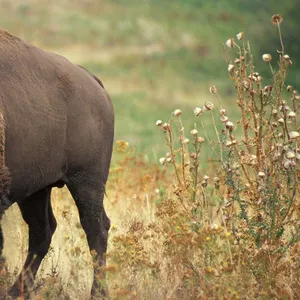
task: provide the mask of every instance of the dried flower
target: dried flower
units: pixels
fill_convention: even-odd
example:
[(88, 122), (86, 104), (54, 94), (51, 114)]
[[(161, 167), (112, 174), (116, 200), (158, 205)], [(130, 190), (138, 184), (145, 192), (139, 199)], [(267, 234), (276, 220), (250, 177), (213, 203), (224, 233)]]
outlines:
[(295, 158), (295, 152), (291, 151), (289, 151), (286, 153), (286, 157), (289, 159), (291, 159)]
[(286, 89), (289, 93), (293, 88), (291, 85), (288, 85)]
[(244, 33), (243, 32), (239, 32), (236, 36), (238, 40), (242, 40), (244, 36)]
[(237, 143), (236, 140), (231, 140), (233, 141), (229, 140), (227, 141), (226, 141), (225, 145), (228, 147), (235, 145)]
[(225, 125), (227, 129), (230, 129), (228, 130), (232, 131), (234, 127), (234, 125), (231, 121), (227, 121)]
[(292, 61), (290, 59), (289, 55), (285, 54), (283, 57), (284, 60), (290, 65), (292, 65)]
[(232, 38), (228, 39), (225, 43), (228, 48), (233, 48), (234, 46), (234, 40), (235, 39)]
[(293, 131), (289, 133), (289, 137), (292, 139), (296, 139), (299, 138), (299, 132)]
[(213, 108), (213, 104), (210, 102), (206, 102), (205, 105), (204, 105), (207, 110), (212, 110)]
[(229, 119), (227, 116), (223, 115), (221, 117), (221, 121), (222, 123), (226, 123)]
[(294, 111), (290, 111), (288, 114), (288, 117), (291, 118), (295, 118), (296, 117), (296, 113)]
[(272, 58), (271, 54), (263, 54), (262, 57), (265, 62), (269, 62), (273, 59)]
[(198, 143), (202, 143), (206, 140), (202, 137), (198, 137), (197, 140)]
[(199, 116), (203, 111), (202, 108), (198, 107), (197, 106), (194, 110), (194, 114), (195, 116)]
[(282, 57), (286, 60), (289, 60), (290, 59), (289, 55), (286, 54)]
[(283, 20), (284, 19), (280, 16), (282, 15), (276, 14), (272, 16), (271, 20), (274, 25), (280, 24)]
[(189, 139), (188, 138), (184, 138), (186, 139), (183, 139), (182, 144), (188, 144), (189, 143)]
[(227, 115), (227, 113), (226, 109), (222, 108), (219, 110), (220, 115)]
[(209, 179), (209, 176), (205, 175), (204, 174), (203, 180), (207, 180), (206, 181)]
[(191, 135), (196, 136), (198, 133), (197, 129), (193, 129), (192, 131), (191, 129)]
[(204, 187), (207, 187), (207, 180), (202, 180), (201, 184), (203, 188)]
[(162, 165), (164, 165), (166, 161), (166, 158), (165, 157), (161, 157), (159, 160), (159, 163)]
[(269, 86), (265, 86), (264, 89), (265, 92), (271, 92), (273, 88), (271, 85), (267, 85)]
[(229, 73), (233, 71), (234, 69), (234, 65), (230, 64), (228, 66), (228, 71)]
[(216, 94), (217, 92), (217, 90), (216, 86), (211, 86), (209, 90), (210, 90), (211, 93)]
[(170, 130), (170, 125), (168, 123), (164, 123), (162, 127), (163, 131), (165, 132)]
[(258, 173), (258, 176), (262, 178), (265, 177), (265, 173), (261, 171)]
[(258, 76), (256, 77), (257, 79), (257, 83), (260, 83), (262, 80), (262, 76)]
[(242, 81), (244, 89), (247, 90), (249, 89), (250, 85), (250, 84), (249, 80), (245, 79), (244, 81), (243, 79), (243, 83)]
[(172, 162), (172, 158), (170, 157), (169, 157), (166, 159), (167, 163), (171, 163)]
[(157, 120), (156, 122), (156, 126), (160, 126), (164, 123), (160, 120)]
[(284, 168), (287, 169), (291, 167), (292, 167), (293, 164), (291, 160), (287, 159), (288, 160), (284, 160), (283, 165)]
[(284, 120), (285, 119), (281, 118), (277, 120), (279, 121), (278, 122), (282, 124), (284, 124)]
[(277, 109), (273, 109), (272, 112), (273, 115), (277, 115), (278, 112)]
[(182, 113), (183, 112), (179, 109), (176, 109), (174, 112), (175, 117), (176, 116), (180, 116)]

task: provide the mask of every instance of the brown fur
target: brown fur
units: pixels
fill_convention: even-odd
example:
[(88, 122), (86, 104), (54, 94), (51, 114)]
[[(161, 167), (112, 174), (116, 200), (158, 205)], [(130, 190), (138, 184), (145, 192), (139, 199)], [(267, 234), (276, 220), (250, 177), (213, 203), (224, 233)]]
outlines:
[[(65, 58), (38, 48), (0, 29), (0, 110), (1, 114), (0, 119), (0, 219), (5, 209), (17, 202), (23, 217), (29, 228), (29, 245), (28, 254), (24, 266), (24, 279), (21, 275), (12, 288), (10, 295), (18, 298), (23, 282), (25, 294), (33, 287), (33, 280), (42, 260), (47, 253), (56, 227), (56, 222), (52, 209), (50, 200), (52, 187), (66, 185), (73, 197), (77, 206), (82, 226), (86, 233), (90, 251), (96, 251), (99, 264), (104, 265), (110, 221), (106, 214), (103, 203), (105, 187), (109, 171), (114, 135), (114, 113), (112, 103), (100, 80), (88, 71), (73, 64)], [(102, 275), (100, 269), (95, 268), (92, 292), (95, 296), (99, 290), (99, 282), (97, 278)], [(3, 249), (3, 238), (0, 225), (0, 257)]]
[(11, 182), (11, 175), (8, 169), (5, 165), (5, 124), (3, 115), (0, 111), (0, 199), (2, 199), (8, 196)]

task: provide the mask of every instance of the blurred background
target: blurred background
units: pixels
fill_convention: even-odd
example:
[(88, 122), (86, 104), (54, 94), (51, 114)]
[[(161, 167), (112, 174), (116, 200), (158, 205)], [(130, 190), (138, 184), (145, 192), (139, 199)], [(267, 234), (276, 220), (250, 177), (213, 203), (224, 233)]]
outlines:
[[(149, 160), (156, 160), (164, 151), (164, 142), (162, 134), (157, 129), (154, 122), (158, 119), (167, 120), (174, 109), (179, 108), (191, 114), (194, 106), (202, 106), (205, 101), (215, 101), (209, 91), (209, 86), (216, 85), (228, 107), (235, 101), (232, 84), (227, 74), (227, 67), (222, 50), (224, 42), (241, 31), (245, 32), (245, 38), (250, 40), (255, 58), (259, 63), (258, 70), (266, 79), (271, 77), (268, 65), (261, 62), (261, 53), (270, 53), (276, 58), (276, 49), (280, 49), (277, 29), (270, 21), (272, 15), (278, 13), (283, 16), (282, 31), (286, 52), (292, 58), (293, 66), (288, 78), (288, 83), (299, 88), (299, 78), (297, 74), (299, 66), (298, 58), (300, 53), (300, 37), (298, 33), (300, 22), (298, 11), (299, 0), (227, 0), (219, 0), (210, 1), (204, 0), (62, 0), (58, 1), (34, 0), (1, 0), (0, 26), (15, 35), (43, 48), (63, 55), (73, 62), (84, 66), (97, 75), (103, 82), (113, 101), (116, 115), (116, 139), (126, 140)], [(276, 68), (276, 62), (274, 58), (272, 63)], [(190, 119), (191, 126), (195, 120)]]

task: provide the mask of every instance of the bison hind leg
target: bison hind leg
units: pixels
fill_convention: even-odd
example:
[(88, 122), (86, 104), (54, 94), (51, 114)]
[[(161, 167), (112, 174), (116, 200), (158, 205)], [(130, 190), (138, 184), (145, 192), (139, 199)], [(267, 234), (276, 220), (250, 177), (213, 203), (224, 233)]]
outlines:
[(28, 254), (21, 274), (10, 291), (10, 295), (16, 297), (20, 296), (20, 292), (23, 288), (25, 294), (29, 292), (33, 285), (35, 276), (41, 263), (41, 262), (47, 253), (51, 243), (52, 236), (56, 228), (56, 221), (52, 209), (50, 200), (51, 188), (49, 187), (41, 190), (30, 196), (18, 204), (24, 220), (28, 224), (29, 230), (29, 245)]
[(79, 214), (81, 224), (86, 234), (87, 239), (90, 251), (93, 257), (94, 265), (94, 279), (92, 289), (92, 298), (101, 299), (106, 296), (106, 288), (105, 275), (101, 268), (107, 263), (105, 257), (107, 248), (108, 234), (110, 226), (110, 221), (105, 211), (103, 202), (105, 191), (105, 180), (99, 180), (102, 175), (85, 173), (83, 174), (76, 174), (72, 179), (71, 177), (67, 185), (75, 201)]

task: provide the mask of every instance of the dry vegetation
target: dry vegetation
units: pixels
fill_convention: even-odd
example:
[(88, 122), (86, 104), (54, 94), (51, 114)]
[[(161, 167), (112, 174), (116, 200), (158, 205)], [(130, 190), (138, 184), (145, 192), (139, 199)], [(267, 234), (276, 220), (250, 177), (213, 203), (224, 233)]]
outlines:
[[(291, 58), (285, 53), (280, 30), (281, 17), (277, 15), (272, 18), (273, 25), (278, 27), (281, 45), (278, 64), (274, 64), (269, 54), (263, 54), (264, 63), (270, 64), (271, 82), (266, 83), (254, 67), (250, 45), (241, 33), (226, 42), (224, 51), (228, 67), (228, 72), (236, 91), (236, 105), (241, 117), (237, 122), (230, 119), (230, 109), (221, 106), (217, 89), (214, 85), (209, 89), (216, 98), (215, 104), (208, 102), (194, 110), (195, 125), (188, 133), (181, 118), (183, 113), (179, 108), (174, 111), (171, 119), (166, 122), (158, 120), (156, 124), (166, 140), (168, 154), (159, 160), (162, 166), (147, 163), (124, 141), (116, 141), (107, 192), (106, 207), (112, 222), (106, 271), (108, 288), (111, 299), (300, 299), (300, 223), (299, 172), (300, 150), (299, 125), (298, 121), (300, 97), (297, 91), (285, 82), (287, 73), (292, 64)], [(65, 190), (55, 190), (54, 200), (59, 227), (54, 236), (53, 249), (47, 258), (40, 276), (44, 281), (37, 291), (36, 299), (74, 299), (85, 298), (91, 284), (91, 262), (75, 208)], [(206, 142), (211, 146), (211, 156), (208, 169), (204, 170), (201, 166), (206, 159), (201, 152)], [(6, 254), (19, 247), (25, 249), (25, 241), (16, 241), (13, 247), (6, 246)], [(17, 268), (16, 259), (7, 261), (11, 271)], [(215, 130), (215, 136), (208, 135), (206, 128), (212, 126)], [(204, 121), (204, 114), (211, 116), (211, 122)], [(3, 223), (9, 221), (8, 215)], [(11, 209), (11, 214), (18, 214)]]

